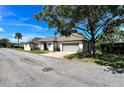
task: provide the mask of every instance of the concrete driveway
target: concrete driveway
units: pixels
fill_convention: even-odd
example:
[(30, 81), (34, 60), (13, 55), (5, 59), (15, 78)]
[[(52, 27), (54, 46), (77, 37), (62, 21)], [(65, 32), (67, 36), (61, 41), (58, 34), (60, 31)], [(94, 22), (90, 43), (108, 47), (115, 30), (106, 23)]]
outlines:
[(98, 86), (96, 87), (105, 86), (124, 86), (124, 74), (112, 74), (112, 72), (110, 71), (105, 71), (106, 67), (90, 63), (83, 63), (74, 61), (70, 61), (62, 59), (61, 59), (38, 55), (39, 54), (32, 54), (15, 50), (9, 49), (0, 49), (0, 85), (1, 87), (5, 86), (10, 87), (10, 86), (17, 87), (67, 87), (67, 86), (71, 87), (71, 86), (75, 87), (82, 86), (86, 87), (91, 86), (93, 87)]
[(62, 58), (67, 55), (75, 53), (76, 52), (48, 52), (50, 53), (42, 54), (41, 55), (52, 57), (58, 58)]

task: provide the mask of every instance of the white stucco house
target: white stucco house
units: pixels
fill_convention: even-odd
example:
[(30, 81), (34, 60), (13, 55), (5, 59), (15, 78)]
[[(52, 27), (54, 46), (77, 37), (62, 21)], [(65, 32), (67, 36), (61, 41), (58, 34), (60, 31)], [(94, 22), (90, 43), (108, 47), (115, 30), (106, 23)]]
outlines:
[(33, 49), (38, 48), (42, 51), (44, 50), (51, 51), (55, 51), (57, 50), (63, 52), (86, 52), (90, 50), (91, 48), (91, 43), (87, 40), (81, 35), (77, 34), (73, 34), (69, 37), (64, 36), (54, 37), (54, 36), (43, 38), (37, 38), (37, 39), (35, 38), (29, 42), (25, 43), (24, 48), (24, 49), (29, 51)]
[(28, 41), (24, 43), (24, 50), (29, 51), (30, 51), (37, 48), (39, 40), (43, 38), (36, 37), (34, 38), (33, 39)]

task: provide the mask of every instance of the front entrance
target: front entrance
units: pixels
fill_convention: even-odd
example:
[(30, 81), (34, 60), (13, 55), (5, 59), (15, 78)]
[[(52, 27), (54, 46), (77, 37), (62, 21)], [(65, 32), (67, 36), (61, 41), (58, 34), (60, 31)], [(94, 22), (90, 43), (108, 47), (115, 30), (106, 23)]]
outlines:
[(44, 43), (44, 50), (47, 50), (47, 45), (48, 44)]

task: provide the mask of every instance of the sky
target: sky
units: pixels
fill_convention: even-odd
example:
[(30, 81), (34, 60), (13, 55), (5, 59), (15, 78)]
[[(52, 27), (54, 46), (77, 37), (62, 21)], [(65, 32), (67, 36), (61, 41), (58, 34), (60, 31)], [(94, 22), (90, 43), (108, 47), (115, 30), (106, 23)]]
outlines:
[(22, 33), (23, 34), (23, 38), (22, 38), (21, 42), (24, 42), (29, 40), (35, 37), (43, 37), (52, 36), (54, 34), (55, 30), (56, 29), (49, 29), (47, 23), (43, 22), (40, 21), (40, 22), (33, 18), (33, 15), (42, 10), (42, 6), (38, 5), (11, 5), (9, 6), (0, 6), (0, 38), (6, 38), (10, 39), (11, 42), (17, 42), (17, 40), (13, 37), (15, 37), (15, 33), (18, 32)]

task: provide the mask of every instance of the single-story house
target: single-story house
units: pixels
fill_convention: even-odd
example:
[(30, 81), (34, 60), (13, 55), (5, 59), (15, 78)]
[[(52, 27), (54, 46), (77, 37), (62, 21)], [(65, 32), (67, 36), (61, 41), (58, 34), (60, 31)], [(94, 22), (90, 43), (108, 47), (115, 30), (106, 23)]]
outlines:
[(40, 39), (41, 39), (43, 38), (36, 37), (34, 38), (33, 39), (28, 41), (24, 43), (24, 50), (29, 51), (30, 51), (37, 48), (38, 47), (38, 43)]
[(54, 51), (69, 52), (86, 52), (90, 50), (91, 49), (91, 45), (89, 41), (85, 39), (82, 35), (77, 34), (73, 34), (69, 37), (63, 36), (56, 37), (54, 36), (43, 38), (36, 38), (30, 41), (26, 42), (26, 45), (25, 43), (24, 48), (25, 50), (29, 50), (29, 51), (33, 49), (38, 48), (42, 51), (43, 50)]

